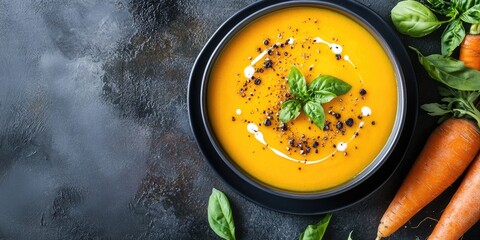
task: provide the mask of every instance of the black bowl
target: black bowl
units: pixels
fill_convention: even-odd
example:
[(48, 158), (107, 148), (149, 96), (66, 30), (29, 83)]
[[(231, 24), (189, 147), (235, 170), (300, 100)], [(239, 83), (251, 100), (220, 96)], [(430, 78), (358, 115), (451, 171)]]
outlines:
[[(388, 25), (376, 14), (364, 6), (352, 1), (343, 1), (339, 2), (331, 0), (321, 1), (260, 1), (245, 8), (226, 21), (214, 34), (199, 55), (191, 72), (188, 95), (190, 123), (200, 148), (210, 164), (222, 178), (243, 196), (260, 205), (277, 211), (296, 214), (317, 214), (334, 211), (351, 205), (367, 197), (382, 185), (394, 172), (401, 160), (410, 140), (417, 114), (417, 91), (414, 72), (410, 60), (403, 45)], [(273, 188), (254, 180), (236, 166), (223, 151), (211, 130), (206, 116), (205, 91), (209, 76), (211, 66), (222, 48), (234, 34), (251, 21), (268, 13), (281, 9), (296, 6), (310, 6), (331, 9), (342, 13), (357, 21), (372, 33), (382, 45), (395, 65), (397, 76), (400, 80), (399, 109), (393, 135), (389, 140), (388, 146), (371, 165), (353, 180), (348, 183), (326, 191), (307, 193), (291, 192)]]

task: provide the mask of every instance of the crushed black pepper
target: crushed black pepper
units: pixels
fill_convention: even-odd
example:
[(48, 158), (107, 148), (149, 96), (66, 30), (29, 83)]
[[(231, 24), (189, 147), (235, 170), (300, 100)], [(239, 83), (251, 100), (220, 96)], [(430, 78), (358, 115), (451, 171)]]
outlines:
[(263, 68), (271, 68), (273, 66), (273, 62), (269, 59), (266, 59), (264, 62), (263, 66), (265, 67)]
[(267, 118), (264, 122), (264, 125), (267, 126), (271, 126), (271, 120)]
[(345, 122), (346, 125), (350, 127), (352, 127), (354, 122), (352, 118), (348, 118)]
[(323, 130), (326, 131), (330, 130), (330, 122), (328, 121), (326, 121), (324, 125), (324, 126)]
[(367, 93), (366, 90), (362, 88), (359, 92), (361, 96), (362, 95), (363, 96)]

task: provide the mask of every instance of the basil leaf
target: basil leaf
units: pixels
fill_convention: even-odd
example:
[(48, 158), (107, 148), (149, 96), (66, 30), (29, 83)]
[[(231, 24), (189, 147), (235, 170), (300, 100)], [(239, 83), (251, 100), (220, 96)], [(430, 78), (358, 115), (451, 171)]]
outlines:
[(302, 100), (304, 100), (308, 98), (307, 86), (305, 78), (303, 75), (296, 67), (292, 66), (288, 77), (288, 83), (290, 87), (290, 92), (296, 97)]
[(353, 240), (352, 235), (353, 231), (352, 230), (349, 234), (348, 239), (346, 240)]
[(427, 0), (427, 1), (431, 6), (432, 9), (436, 12), (440, 14), (448, 16), (452, 16), (452, 14), (456, 14), (455, 12), (457, 11), (451, 3), (450, 1), (447, 2), (443, 0)]
[(436, 15), (429, 9), (425, 6), (419, 2), (411, 0), (406, 0), (398, 3), (391, 11), (391, 18), (396, 28), (400, 33), (405, 34), (412, 37), (422, 37), (429, 34), (437, 29), (443, 22), (438, 21)]
[(286, 123), (297, 118), (300, 114), (301, 106), (301, 102), (295, 99), (291, 99), (284, 102), (279, 113), (279, 120), (284, 123)]
[(444, 57), (438, 54), (433, 54), (425, 57), (416, 48), (410, 47), (412, 49), (417, 52), (419, 61), (423, 65), (425, 69), (432, 78), (452, 88), (460, 90), (469, 91), (473, 91), (480, 90), (480, 81), (477, 80), (480, 79), (480, 71), (479, 71), (466, 67), (463, 62), (449, 57)]
[(209, 199), (208, 212), (208, 221), (211, 228), (217, 235), (224, 239), (231, 240), (235, 240), (235, 229), (233, 217), (229, 202), (225, 194), (217, 189), (213, 188)]
[(305, 105), (304, 107), (304, 111), (305, 113), (314, 124), (321, 129), (325, 128), (324, 127), (325, 121), (325, 115), (324, 110), (321, 104), (312, 101), (308, 101)]
[(308, 86), (308, 90), (311, 94), (315, 95), (315, 92), (324, 91), (332, 93), (338, 96), (342, 95), (346, 93), (351, 89), (351, 85), (335, 77), (327, 75), (322, 75), (313, 80), (312, 81)]
[(473, 24), (479, 22), (480, 22), (480, 4), (478, 4), (468, 9), (467, 11), (460, 15), (460, 19), (465, 22)]
[(459, 11), (463, 13), (464, 12), (469, 11), (467, 10), (478, 4), (480, 4), (480, 0), (452, 0), (452, 5)]
[(421, 105), (421, 109), (425, 110), (429, 115), (434, 116), (442, 116), (451, 112), (451, 111), (448, 110), (446, 105), (445, 104), (433, 103), (428, 103), (430, 104), (425, 104)]
[(322, 239), (327, 228), (332, 215), (333, 214), (328, 214), (316, 224), (312, 225), (308, 225), (304, 232), (303, 232), (299, 238), (299, 240), (320, 240)]
[(460, 45), (463, 40), (465, 36), (465, 31), (464, 27), (462, 23), (459, 19), (456, 19), (449, 23), (449, 24), (443, 33), (441, 39), (441, 47), (442, 55), (445, 56), (450, 56), (456, 48)]
[(321, 104), (327, 103), (329, 102), (337, 96), (336, 94), (326, 91), (320, 90), (316, 91), (311, 93), (311, 99), (315, 102)]

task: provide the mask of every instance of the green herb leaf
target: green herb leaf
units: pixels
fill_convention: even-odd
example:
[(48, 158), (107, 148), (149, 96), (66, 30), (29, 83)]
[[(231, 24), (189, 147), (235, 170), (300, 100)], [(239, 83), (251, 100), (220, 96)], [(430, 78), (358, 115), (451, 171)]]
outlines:
[(480, 4), (480, 0), (451, 0), (452, 3), (450, 4), (452, 5), (459, 11), (463, 13), (464, 12), (469, 11), (467, 10), (473, 7), (478, 4)]
[(346, 240), (353, 240), (352, 235), (353, 231), (352, 230), (349, 234), (348, 239)]
[(327, 228), (332, 215), (333, 214), (328, 214), (316, 224), (312, 225), (308, 225), (304, 232), (303, 232), (299, 238), (299, 240), (320, 240), (322, 239)]
[(476, 23), (480, 22), (480, 4), (478, 4), (468, 9), (467, 11), (460, 15), (460, 19), (465, 22), (473, 24)]
[(446, 114), (449, 114), (451, 111), (447, 109), (447, 105), (443, 104), (435, 103), (428, 103), (430, 104), (425, 104), (421, 105), (421, 109), (425, 110), (429, 115), (434, 116), (442, 116)]
[(421, 52), (411, 46), (410, 48), (417, 52), (420, 63), (424, 66), (425, 69), (432, 78), (446, 85), (455, 89), (467, 91), (476, 90), (480, 90), (480, 81), (477, 80), (480, 79), (480, 71), (479, 71), (466, 67), (463, 62), (457, 60), (449, 57), (445, 57), (438, 54), (429, 55), (425, 57)]
[(462, 23), (459, 19), (456, 19), (451, 22), (450, 22), (445, 30), (442, 35), (441, 42), (441, 47), (442, 55), (446, 56), (450, 56), (456, 48), (460, 45), (463, 40), (465, 36), (465, 31), (464, 27)]
[(472, 24), (470, 28), (469, 34), (471, 34), (475, 35), (480, 34), (480, 22), (478, 23)]
[(212, 230), (219, 236), (224, 239), (231, 240), (235, 240), (235, 227), (232, 213), (228, 199), (224, 193), (214, 188), (213, 189), (209, 199), (208, 212), (208, 218), (209, 224)]
[(308, 90), (310, 94), (314, 96), (316, 92), (324, 91), (332, 93), (338, 96), (342, 95), (346, 93), (350, 90), (352, 86), (349, 84), (335, 77), (327, 75), (322, 75), (311, 81), (309, 85), (308, 86)]
[(428, 112), (429, 115), (436, 116), (441, 116), (439, 123), (446, 119), (450, 117), (471, 119), (477, 122), (477, 124), (480, 128), (480, 114), (478, 101), (480, 97), (480, 91), (464, 91), (458, 90), (451, 88), (444, 88), (442, 87), (438, 89), (440, 94), (443, 98), (440, 100), (444, 103), (440, 104), (436, 103), (426, 104), (421, 106), (422, 109)]
[(451, 96), (452, 94), (452, 90), (451, 88), (443, 87), (439, 87), (438, 90), (440, 96), (444, 97)]
[(325, 119), (325, 115), (324, 110), (321, 104), (318, 103), (313, 101), (309, 101), (305, 104), (304, 108), (304, 112), (314, 124), (321, 129), (325, 128), (324, 127)]
[(428, 0), (426, 1), (430, 4), (432, 9), (436, 12), (443, 15), (450, 16), (450, 17), (454, 15), (451, 14), (456, 14), (454, 13), (458, 11), (454, 8), (453, 4), (450, 3), (450, 1), (447, 2), (443, 0)]
[(309, 84), (307, 85), (304, 77), (298, 69), (292, 66), (291, 71), (289, 74), (288, 81), (290, 87), (290, 91), (295, 97), (295, 99), (291, 99), (284, 102), (279, 113), (279, 120), (284, 123), (288, 122), (297, 118), (299, 115), (303, 105), (305, 114), (321, 129), (323, 129), (325, 120), (325, 114), (321, 104), (329, 102), (334, 98), (340, 95), (347, 93), (352, 87), (351, 85), (335, 77), (326, 75), (320, 76), (315, 79)]
[(307, 86), (305, 78), (303, 75), (296, 67), (292, 66), (288, 77), (288, 83), (290, 87), (290, 91), (295, 97), (301, 99), (299, 100), (304, 100), (308, 99), (308, 97)]
[(338, 95), (327, 91), (319, 90), (312, 93), (311, 94), (312, 97), (310, 98), (315, 102), (321, 104), (327, 103), (334, 99)]
[(286, 123), (297, 118), (300, 114), (301, 107), (301, 102), (298, 100), (294, 99), (290, 99), (290, 100), (285, 101), (282, 105), (281, 109), (279, 113), (279, 120), (284, 123)]
[(416, 1), (410, 0), (406, 0), (398, 3), (391, 11), (391, 18), (396, 28), (400, 33), (405, 34), (412, 37), (422, 37), (431, 33), (434, 31), (444, 23), (439, 21), (433, 12), (421, 3)]

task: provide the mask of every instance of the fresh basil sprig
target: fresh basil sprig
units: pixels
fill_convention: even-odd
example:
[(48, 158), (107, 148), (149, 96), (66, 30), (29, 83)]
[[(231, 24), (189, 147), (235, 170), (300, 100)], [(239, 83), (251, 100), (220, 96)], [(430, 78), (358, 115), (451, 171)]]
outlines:
[(299, 240), (320, 240), (322, 239), (327, 228), (330, 220), (332, 216), (333, 215), (329, 213), (322, 219), (317, 223), (313, 225), (308, 225), (304, 232), (300, 235)]
[(441, 55), (437, 54), (433, 54), (428, 56), (424, 56), (420, 51), (412, 47), (409, 47), (417, 53), (419, 61), (423, 66), (430, 76), (434, 79), (450, 87), (455, 89), (467, 91), (480, 91), (480, 71), (479, 71), (466, 67), (463, 62), (449, 57), (445, 57)]
[(295, 98), (284, 102), (279, 113), (279, 118), (281, 122), (286, 123), (295, 119), (299, 116), (302, 108), (305, 113), (313, 123), (321, 129), (323, 129), (325, 121), (325, 114), (321, 104), (329, 102), (336, 97), (345, 94), (351, 89), (351, 85), (335, 77), (327, 75), (323, 75), (316, 78), (307, 85), (305, 78), (301, 72), (294, 66), (292, 66), (288, 78), (289, 89)]
[[(443, 56), (450, 56), (453, 52), (461, 43), (465, 36), (465, 32), (464, 23), (468, 23), (472, 24), (480, 22), (480, 0), (427, 0), (429, 7), (417, 1), (411, 0), (406, 0), (398, 3), (391, 11), (391, 18), (396, 28), (400, 33), (413, 37), (423, 37), (433, 32), (443, 24), (447, 22), (447, 26), (441, 37), (441, 52)], [(444, 21), (439, 21), (434, 12), (444, 16), (448, 19)]]
[(235, 240), (235, 226), (234, 222), (231, 208), (228, 199), (224, 193), (214, 188), (213, 189), (209, 199), (208, 210), (208, 221), (211, 228), (217, 235), (224, 239), (229, 240)]

